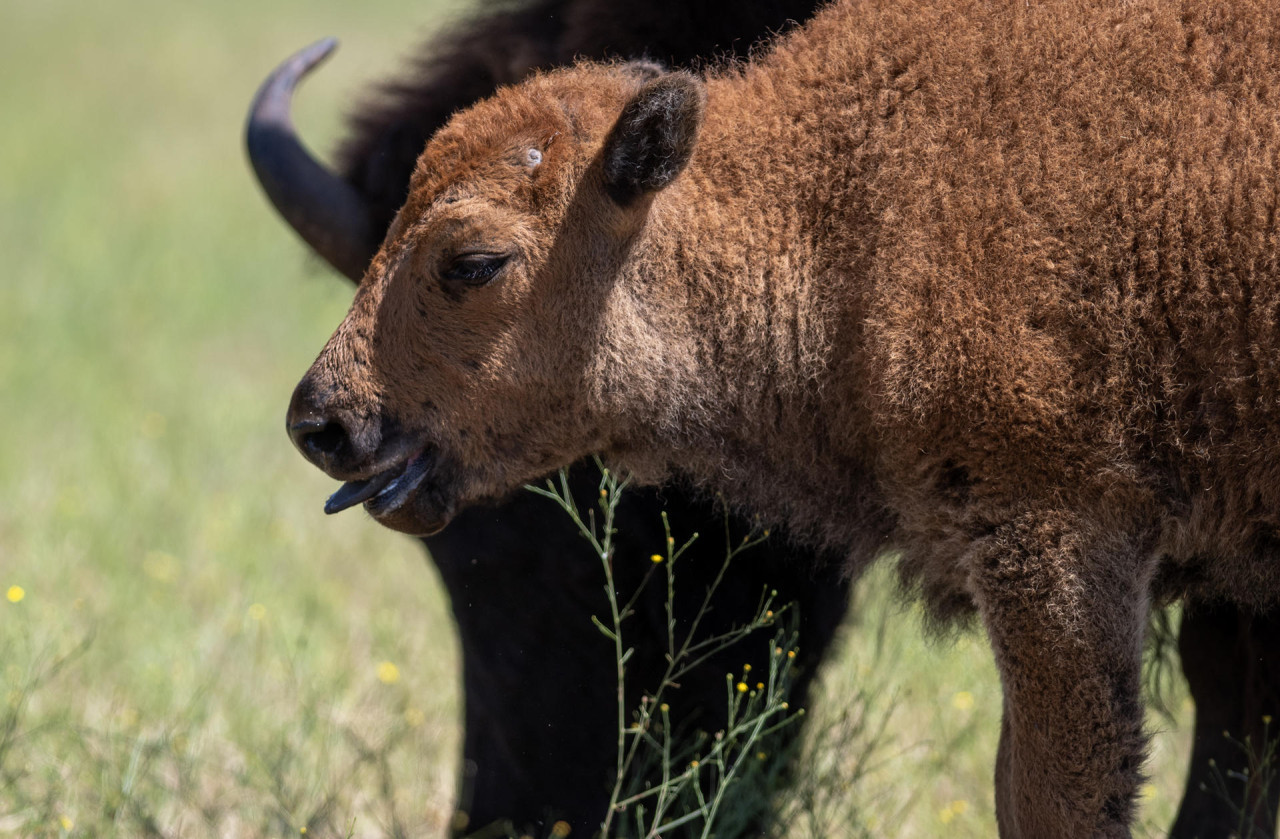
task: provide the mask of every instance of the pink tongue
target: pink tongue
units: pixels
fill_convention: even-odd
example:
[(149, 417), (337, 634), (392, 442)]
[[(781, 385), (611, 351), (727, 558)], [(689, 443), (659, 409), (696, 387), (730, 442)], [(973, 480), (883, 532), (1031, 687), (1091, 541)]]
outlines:
[(343, 486), (328, 498), (324, 506), (325, 513), (331, 515), (361, 503), (377, 494), (395, 477), (396, 473), (392, 469), (366, 480), (345, 482)]

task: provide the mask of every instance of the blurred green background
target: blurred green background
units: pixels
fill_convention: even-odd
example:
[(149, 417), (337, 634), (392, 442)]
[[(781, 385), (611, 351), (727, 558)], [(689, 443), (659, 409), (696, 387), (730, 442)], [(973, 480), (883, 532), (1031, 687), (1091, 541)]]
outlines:
[[(320, 507), (332, 484), (295, 454), (282, 431), (287, 394), (346, 309), (350, 287), (310, 259), (258, 194), (242, 154), (243, 113), (259, 81), (280, 58), (323, 35), (338, 35), (344, 46), (298, 96), (298, 127), (318, 151), (331, 149), (344, 113), (367, 83), (393, 73), (416, 42), (460, 11), (458, 0), (356, 4), (327, 0), (201, 4), (13, 0), (0, 7), (0, 248), (0, 594), (0, 836), (162, 836), (439, 835), (450, 818), (458, 737), (457, 651), (446, 603), (420, 547), (356, 514), (325, 518)], [(923, 642), (915, 610), (898, 608), (885, 572), (863, 585), (859, 617), (840, 658), (825, 672), (815, 731), (849, 710), (889, 723), (850, 800), (849, 835), (985, 837), (994, 833), (990, 780), (1001, 699), (989, 655), (979, 636), (943, 644)], [(1169, 694), (1184, 731), (1158, 736), (1143, 814), (1146, 835), (1160, 835), (1170, 820), (1181, 783), (1188, 709), (1177, 687)], [(811, 767), (836, 779), (867, 745), (830, 743)]]

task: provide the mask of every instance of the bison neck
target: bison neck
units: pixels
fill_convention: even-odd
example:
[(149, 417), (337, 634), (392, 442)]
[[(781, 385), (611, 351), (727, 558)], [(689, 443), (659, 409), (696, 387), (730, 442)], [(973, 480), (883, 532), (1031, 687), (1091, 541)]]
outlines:
[[(832, 108), (831, 90), (812, 87), (794, 66), (784, 75), (768, 64), (742, 78), (711, 82), (708, 115), (689, 171), (654, 201), (636, 247), (634, 267), (622, 284), (629, 325), (644, 311), (653, 331), (624, 354), (629, 358), (659, 356), (661, 376), (632, 376), (620, 389), (638, 400), (625, 410), (628, 424), (617, 453), (622, 463), (651, 476), (675, 472), (819, 546), (870, 556), (886, 532), (873, 478), (865, 412), (861, 287), (875, 242), (860, 180), (865, 162), (857, 150), (870, 124), (855, 85), (847, 85), (839, 108)], [(825, 130), (813, 121), (840, 123)]]

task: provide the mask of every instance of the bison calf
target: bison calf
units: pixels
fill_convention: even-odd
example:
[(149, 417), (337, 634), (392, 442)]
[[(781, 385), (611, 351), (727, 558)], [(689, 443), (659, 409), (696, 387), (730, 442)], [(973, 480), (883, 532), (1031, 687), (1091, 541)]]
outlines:
[(758, 62), (710, 81), (635, 64), (591, 65), (538, 77), (459, 115), (427, 145), (402, 208), (343, 322), (295, 393), (289, 423), (297, 445), (385, 525), (421, 535), (438, 531), (459, 511), (596, 450), (652, 481), (678, 472), (788, 526), (809, 545), (846, 551), (853, 571), (890, 547), (939, 620), (976, 609), (991, 639), (1004, 686), (1005, 710), (996, 781), (1003, 836), (1127, 836), (1145, 743), (1138, 686), (1142, 629), (1151, 603), (1187, 593), (1267, 609), (1275, 603), (1279, 481), (1275, 478), (1280, 287), (1276, 230), (1280, 15), (1269, 3), (1064, 2), (1048, 4), (854, 3), (837, 3)]

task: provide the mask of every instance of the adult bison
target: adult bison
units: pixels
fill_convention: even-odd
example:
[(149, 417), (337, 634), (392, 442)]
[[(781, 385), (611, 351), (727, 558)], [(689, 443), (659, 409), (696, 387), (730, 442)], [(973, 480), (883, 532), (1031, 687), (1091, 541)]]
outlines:
[(484, 502), (594, 450), (656, 482), (678, 473), (790, 526), (796, 540), (846, 553), (852, 573), (890, 546), (938, 620), (977, 611), (993, 643), (1006, 697), (996, 785), (1000, 831), (1007, 836), (1127, 836), (1145, 743), (1138, 686), (1141, 642), (1149, 604), (1185, 595), (1266, 611), (1280, 592), (1274, 568), (1280, 482), (1275, 480), (1280, 289), (1276, 219), (1280, 120), (1280, 12), (1264, 3), (988, 4), (913, 3), (906, 7), (839, 2), (756, 64), (707, 81), (643, 64), (590, 65), (534, 78), (457, 117), (426, 146), (408, 195), (346, 318), (294, 394), (288, 423), (297, 446), (388, 527), (434, 534), (467, 505)]
[[(449, 594), (461, 641), (465, 714), (458, 828), (472, 830), (503, 820), (540, 835), (557, 819), (589, 834), (605, 815), (615, 763), (616, 711), (613, 647), (593, 626), (590, 617), (608, 615), (602, 572), (568, 517), (547, 500), (519, 491), (506, 499), (462, 513), (445, 532), (423, 540)], [(541, 66), (570, 62), (575, 56), (646, 55), (681, 64), (718, 53), (742, 53), (758, 39), (812, 13), (811, 1), (688, 4), (674, 0), (636, 4), (580, 0), (541, 0), (521, 7), (501, 6), (433, 39), (401, 79), (372, 92), (352, 121), (352, 133), (339, 152), (341, 178), (330, 175), (302, 149), (289, 120), (290, 97), (300, 77), (328, 53), (330, 44), (305, 51), (281, 66), (264, 84), (249, 116), (248, 139), (251, 160), (272, 202), (314, 249), (349, 279), (358, 282), (405, 196), (415, 161), (427, 140), (452, 113)], [(791, 701), (802, 703), (817, 664), (831, 643), (848, 604), (849, 584), (838, 563), (815, 564), (815, 554), (776, 539), (735, 559), (733, 574), (723, 582), (699, 628), (699, 638), (712, 638), (751, 618), (765, 586), (779, 589), (778, 602), (794, 601), (800, 618), (799, 674)], [(689, 489), (674, 485), (663, 492), (629, 490), (618, 511), (617, 580), (625, 595), (637, 589), (653, 552), (665, 542), (660, 514), (665, 508), (679, 539), (702, 532), (680, 564), (677, 619), (685, 632), (724, 560), (725, 518), (715, 505)], [(677, 721), (709, 731), (723, 729), (726, 710), (723, 674), (761, 656), (764, 638), (724, 652), (682, 681), (670, 703)], [(625, 630), (636, 651), (628, 663), (628, 707), (637, 708), (642, 691), (654, 689), (666, 667), (665, 586), (653, 584), (641, 594)], [(594, 466), (584, 464), (570, 471), (570, 485), (581, 509), (593, 505), (599, 488)], [(741, 535), (750, 523), (736, 518), (730, 528)], [(769, 802), (757, 801), (762, 821)]]

